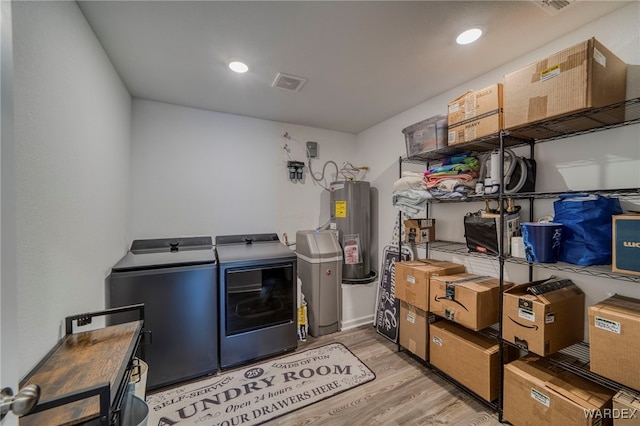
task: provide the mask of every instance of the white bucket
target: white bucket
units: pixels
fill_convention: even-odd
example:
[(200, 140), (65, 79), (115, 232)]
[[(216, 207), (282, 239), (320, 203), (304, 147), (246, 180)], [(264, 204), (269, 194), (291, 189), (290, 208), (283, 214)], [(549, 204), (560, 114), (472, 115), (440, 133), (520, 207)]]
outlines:
[(120, 419), (120, 426), (147, 426), (149, 410), (147, 403), (143, 400), (132, 394), (125, 395), (125, 399)]
[(137, 397), (143, 401), (145, 401), (146, 395), (146, 389), (148, 366), (145, 362), (138, 358), (133, 358), (133, 369), (130, 380), (129, 385), (129, 392), (131, 392)]

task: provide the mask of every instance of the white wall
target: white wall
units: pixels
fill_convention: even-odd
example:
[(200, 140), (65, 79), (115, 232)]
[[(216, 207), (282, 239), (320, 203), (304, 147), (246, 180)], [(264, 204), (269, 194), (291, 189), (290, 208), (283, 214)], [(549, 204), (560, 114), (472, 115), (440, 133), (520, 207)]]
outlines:
[[(133, 238), (204, 234), (215, 235), (251, 232), (287, 232), (293, 242), (296, 230), (314, 228), (327, 219), (327, 193), (307, 177), (304, 184), (290, 182), (287, 177), (285, 145), (291, 149), (290, 159), (305, 161), (304, 143), (309, 139), (319, 142), (320, 158), (313, 162), (317, 173), (325, 161), (334, 160), (340, 165), (347, 160), (372, 167), (366, 178), (377, 192), (372, 214), (374, 246), (371, 255), (372, 267), (378, 269), (383, 246), (390, 241), (397, 214), (391, 203), (391, 187), (398, 174), (397, 158), (405, 153), (402, 128), (433, 115), (446, 113), (447, 103), (469, 88), (481, 88), (501, 80), (504, 74), (594, 35), (626, 61), (638, 64), (638, 4), (634, 4), (496, 70), (373, 127), (357, 136), (187, 108), (141, 100), (134, 100), (133, 129)], [(610, 145), (599, 144), (599, 149), (588, 151), (582, 149), (585, 140), (602, 136), (587, 136), (575, 141), (563, 141), (537, 152), (541, 170), (539, 181), (539, 190), (585, 189), (594, 185), (591, 170), (576, 171), (573, 162), (577, 144), (593, 166), (597, 163), (602, 187), (639, 186), (637, 127), (609, 131), (605, 137), (620, 141), (614, 151), (624, 158), (624, 179), (618, 172), (621, 161), (614, 164), (608, 154)], [(343, 318), (347, 327), (372, 320), (376, 286), (344, 286)], [(461, 215), (471, 205), (437, 206), (439, 238), (462, 240)], [(293, 139), (283, 138), (286, 131)]]
[[(13, 64), (12, 41), (12, 13), (11, 2), (2, 1), (0, 5), (0, 140), (0, 174), (1, 178), (0, 193), (0, 328), (0, 381), (1, 387), (10, 387), (18, 390), (19, 375), (17, 368), (18, 354), (13, 351), (17, 344), (17, 320), (16, 249), (15, 168), (15, 150), (13, 134)], [(17, 417), (11, 415), (2, 420), (0, 424), (7, 426), (18, 425)]]
[[(318, 173), (326, 160), (371, 166), (368, 179), (378, 192), (378, 203), (374, 206), (373, 263), (377, 269), (383, 245), (389, 241), (397, 215), (391, 204), (391, 187), (398, 174), (397, 158), (405, 153), (402, 128), (433, 115), (446, 112), (447, 103), (469, 88), (481, 88), (500, 80), (505, 73), (594, 35), (627, 62), (640, 64), (640, 44), (637, 27), (640, 22), (640, 4), (634, 3), (548, 45), (356, 135), (185, 108), (136, 99), (132, 109), (130, 97), (74, 2), (16, 2), (14, 7), (15, 77), (16, 204), (17, 212), (17, 308), (19, 368), (21, 376), (52, 347), (59, 335), (61, 320), (68, 315), (104, 307), (104, 279), (111, 265), (119, 259), (133, 238), (207, 234), (214, 235), (250, 232), (287, 232), (293, 242), (296, 230), (314, 228), (328, 219), (327, 193), (307, 176), (304, 182), (290, 183), (284, 163), (288, 158), (305, 161), (304, 143), (310, 139), (319, 143), (320, 158), (314, 161)], [(593, 172), (596, 163), (602, 187), (640, 186), (640, 125), (541, 145), (536, 154), (542, 169), (538, 189), (578, 189), (593, 186)], [(614, 292), (640, 297), (638, 285), (576, 275), (573, 279), (588, 291), (588, 304)], [(436, 206), (440, 237), (462, 241), (461, 215), (474, 205)], [(375, 286), (359, 286), (348, 291), (347, 310), (351, 319), (372, 315)], [(516, 280), (526, 275), (522, 268), (509, 266), (509, 278)], [(461, 259), (473, 270), (497, 267)]]
[(125, 252), (130, 239), (129, 227), (130, 205), (130, 138), (131, 98), (75, 2), (14, 2), (14, 63), (17, 235), (17, 309), (19, 369), (21, 377), (54, 346), (61, 334), (60, 326), (65, 316), (104, 308), (104, 279), (112, 266)]
[[(133, 104), (132, 171), (133, 238), (152, 238), (197, 235), (220, 235), (276, 232), (283, 240), (283, 233), (287, 233), (289, 242), (294, 242), (297, 230), (315, 229), (329, 220), (329, 192), (311, 178), (306, 166), (303, 181), (290, 181), (286, 165), (287, 160), (306, 161), (306, 141), (318, 142), (318, 158), (312, 160), (313, 173), (319, 178), (327, 161), (334, 161), (340, 169), (345, 162), (352, 162), (354, 166), (364, 165), (355, 162), (355, 135), (350, 134), (182, 107), (163, 103), (136, 99)], [(372, 321), (374, 301), (370, 286), (344, 286), (343, 307), (344, 327), (350, 327)], [(325, 168), (325, 185), (336, 179), (336, 168), (330, 164)], [(368, 301), (363, 302), (363, 292)]]
[[(311, 163), (315, 173), (319, 175), (325, 162), (332, 159), (340, 166), (346, 161), (353, 161), (355, 156), (355, 135), (202, 110), (151, 101), (135, 99), (133, 103), (132, 161), (132, 226), (133, 238), (151, 238), (202, 235), (220, 235), (276, 232), (281, 237), (285, 231), (294, 243), (296, 230), (314, 229), (329, 219), (328, 193), (310, 178), (306, 167), (303, 182), (289, 181), (286, 165), (288, 159), (306, 162), (306, 141), (318, 141), (319, 157)], [(335, 176), (335, 168), (327, 166), (327, 175)], [(286, 132), (291, 139), (283, 137)], [(285, 144), (291, 152), (285, 151)]]
[[(514, 61), (463, 85), (448, 91), (428, 101), (360, 133), (357, 138), (357, 157), (372, 166), (371, 181), (378, 189), (380, 198), (379, 209), (379, 234), (378, 253), (389, 240), (398, 215), (391, 202), (392, 184), (398, 177), (398, 157), (406, 154), (403, 128), (437, 114), (446, 114), (448, 103), (469, 89), (480, 89), (502, 80), (503, 76), (553, 53), (594, 36), (627, 63), (640, 65), (640, 3), (636, 2), (625, 7)], [(640, 187), (640, 123), (632, 126), (536, 145), (536, 158), (538, 165), (537, 191), (548, 191)], [(479, 210), (484, 204), (475, 203), (432, 205), (431, 215), (437, 219), (437, 238), (464, 242), (462, 218), (465, 212)], [(640, 288), (638, 284), (588, 276), (562, 273), (576, 282), (587, 294), (587, 306), (615, 293), (640, 298)], [(431, 252), (433, 258), (450, 259), (465, 264), (471, 272), (498, 274), (498, 263), (480, 262), (471, 258)], [(527, 267), (507, 265), (507, 278), (523, 283), (527, 280)], [(534, 214), (539, 217), (553, 212), (551, 202), (537, 201)], [(547, 277), (552, 271), (536, 268), (536, 277)], [(425, 170), (408, 164), (405, 169)], [(637, 98), (640, 94), (636, 91), (632, 96)]]

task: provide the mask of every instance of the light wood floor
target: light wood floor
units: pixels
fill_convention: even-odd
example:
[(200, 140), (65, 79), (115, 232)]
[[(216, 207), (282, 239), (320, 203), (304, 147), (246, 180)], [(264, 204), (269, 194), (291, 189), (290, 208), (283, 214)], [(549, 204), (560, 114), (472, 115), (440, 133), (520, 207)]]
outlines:
[(315, 404), (266, 423), (267, 426), (337, 425), (362, 426), (384, 425), (499, 425), (497, 414), (487, 407), (436, 375), (416, 359), (404, 351), (398, 352), (397, 345), (377, 333), (373, 326), (369, 325), (343, 332), (339, 332), (317, 338), (309, 337), (307, 342), (300, 342), (297, 350), (300, 351), (334, 342), (343, 343), (377, 375), (375, 380)]

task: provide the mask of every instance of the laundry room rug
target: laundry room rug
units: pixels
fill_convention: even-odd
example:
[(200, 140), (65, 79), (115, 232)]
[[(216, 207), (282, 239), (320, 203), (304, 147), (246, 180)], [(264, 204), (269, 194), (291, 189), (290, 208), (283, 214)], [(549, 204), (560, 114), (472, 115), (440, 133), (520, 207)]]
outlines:
[(269, 360), (243, 369), (210, 377), (206, 379), (147, 396), (146, 400), (149, 407), (148, 426), (189, 425), (206, 426), (257, 425), (338, 394), (375, 379), (375, 374), (342, 344), (334, 343), (281, 358)]

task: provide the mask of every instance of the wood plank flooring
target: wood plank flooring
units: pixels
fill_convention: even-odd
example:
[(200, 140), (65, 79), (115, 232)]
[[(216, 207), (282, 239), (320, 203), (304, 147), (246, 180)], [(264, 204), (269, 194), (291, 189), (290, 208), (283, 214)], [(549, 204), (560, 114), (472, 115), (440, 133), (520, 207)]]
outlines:
[(497, 414), (487, 407), (432, 372), (415, 358), (404, 351), (398, 352), (396, 345), (377, 333), (374, 327), (367, 325), (348, 331), (335, 333), (317, 338), (309, 337), (306, 342), (300, 342), (297, 350), (301, 351), (334, 342), (343, 343), (377, 375), (375, 380), (325, 400), (266, 423), (271, 426), (334, 425), (338, 426), (391, 425), (413, 426), (442, 425), (500, 425)]

